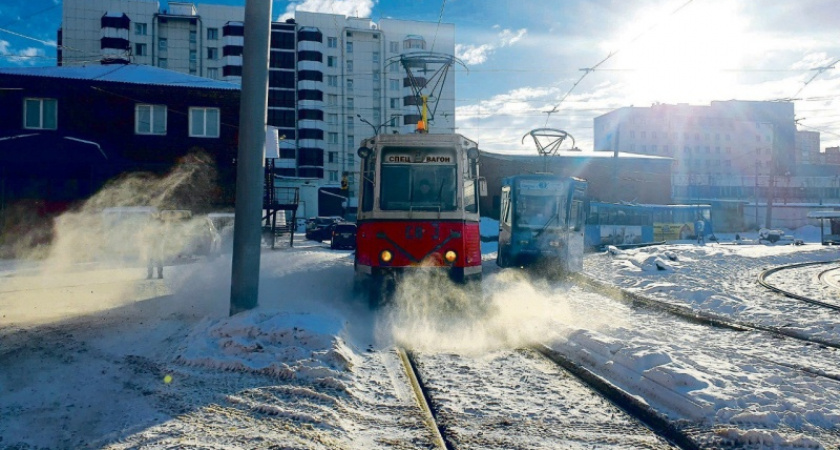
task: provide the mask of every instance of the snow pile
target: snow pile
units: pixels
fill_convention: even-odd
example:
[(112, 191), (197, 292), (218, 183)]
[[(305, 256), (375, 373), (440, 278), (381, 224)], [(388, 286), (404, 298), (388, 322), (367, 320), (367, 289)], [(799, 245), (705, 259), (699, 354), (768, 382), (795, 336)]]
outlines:
[(344, 328), (344, 323), (337, 319), (321, 316), (256, 310), (220, 320), (205, 320), (198, 324), (178, 352), (175, 361), (185, 365), (265, 374), (287, 380), (302, 379), (341, 388), (343, 375), (353, 367), (354, 355), (339, 336)]

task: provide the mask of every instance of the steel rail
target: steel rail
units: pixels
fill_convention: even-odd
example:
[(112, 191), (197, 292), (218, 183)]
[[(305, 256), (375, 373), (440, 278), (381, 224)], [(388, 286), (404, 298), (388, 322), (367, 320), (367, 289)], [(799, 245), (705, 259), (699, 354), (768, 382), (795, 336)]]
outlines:
[[(825, 261), (798, 263), (780, 266), (762, 271), (758, 276), (757, 280), (759, 284), (768, 289), (784, 296), (837, 311), (840, 311), (840, 305), (825, 302), (785, 290), (769, 283), (766, 278), (774, 273), (784, 270), (818, 265), (833, 264), (840, 262), (840, 261)], [(826, 272), (825, 270), (820, 276)]]

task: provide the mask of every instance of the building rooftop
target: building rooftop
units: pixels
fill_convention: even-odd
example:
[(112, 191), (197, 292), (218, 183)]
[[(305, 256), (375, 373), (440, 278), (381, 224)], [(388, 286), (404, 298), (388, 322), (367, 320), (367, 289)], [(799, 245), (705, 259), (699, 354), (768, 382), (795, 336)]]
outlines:
[(239, 84), (215, 80), (181, 73), (152, 66), (133, 64), (114, 64), (108, 65), (73, 66), (74, 67), (60, 66), (12, 68), (0, 68), (0, 75), (10, 75), (67, 79), (90, 80), (135, 84), (156, 85), (212, 89), (235, 90), (241, 89)]

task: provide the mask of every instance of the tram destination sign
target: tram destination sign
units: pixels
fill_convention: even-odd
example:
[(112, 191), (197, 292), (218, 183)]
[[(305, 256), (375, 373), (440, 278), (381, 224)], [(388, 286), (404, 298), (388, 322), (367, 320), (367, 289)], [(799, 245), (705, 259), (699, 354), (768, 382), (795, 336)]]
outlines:
[(564, 190), (565, 186), (562, 181), (540, 180), (520, 180), (519, 185), (520, 191), (543, 192), (559, 192)]
[(413, 152), (409, 151), (385, 152), (383, 156), (383, 164), (455, 164), (454, 152), (443, 150), (440, 151), (421, 151)]

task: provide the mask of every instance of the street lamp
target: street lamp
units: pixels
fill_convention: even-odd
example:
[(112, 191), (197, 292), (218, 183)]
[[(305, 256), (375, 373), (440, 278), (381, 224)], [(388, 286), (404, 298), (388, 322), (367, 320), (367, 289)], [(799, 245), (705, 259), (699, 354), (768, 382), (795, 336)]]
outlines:
[[(393, 122), (394, 118), (393, 117), (382, 123), (378, 125), (374, 125), (359, 114), (355, 114), (360, 120), (361, 121), (372, 127), (376, 137), (377, 136), (381, 133), (380, 132), (381, 127)], [(392, 126), (394, 125), (389, 125)]]

